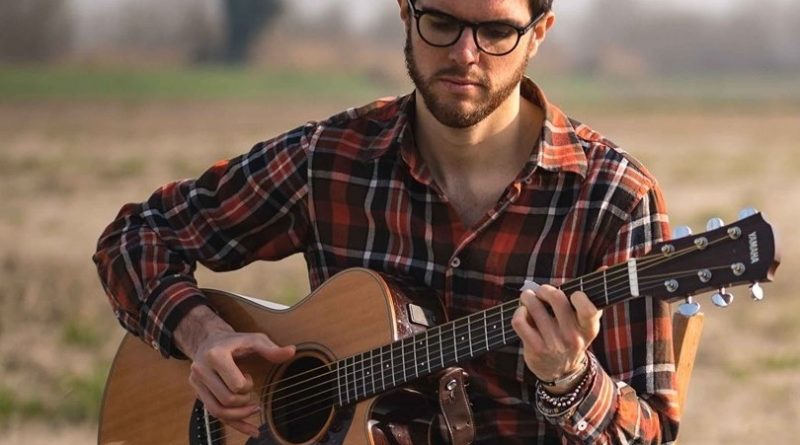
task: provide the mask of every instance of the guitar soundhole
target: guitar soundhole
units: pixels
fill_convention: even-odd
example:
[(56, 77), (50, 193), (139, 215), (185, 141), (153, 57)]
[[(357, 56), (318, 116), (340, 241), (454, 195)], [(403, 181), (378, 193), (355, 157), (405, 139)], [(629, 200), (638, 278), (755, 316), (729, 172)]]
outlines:
[(270, 398), (271, 410), (269, 409), (276, 432), (286, 440), (293, 443), (303, 443), (317, 436), (325, 427), (331, 416), (334, 402), (333, 391), (333, 380), (329, 375), (330, 369), (319, 358), (306, 356), (297, 359), (287, 366), (280, 376)]

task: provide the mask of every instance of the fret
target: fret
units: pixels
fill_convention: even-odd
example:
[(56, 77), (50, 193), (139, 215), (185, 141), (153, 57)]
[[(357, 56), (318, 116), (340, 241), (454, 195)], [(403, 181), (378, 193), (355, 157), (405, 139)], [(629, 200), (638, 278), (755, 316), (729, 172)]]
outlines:
[(609, 306), (608, 290), (607, 281), (607, 270), (609, 269), (604, 269), (603, 272), (604, 293), (605, 295), (605, 306)]
[(384, 355), (384, 351), (383, 353), (384, 346), (379, 347), (379, 354), (380, 358), (379, 363), (381, 378), (380, 376), (381, 382), (381, 388), (382, 390), (386, 388), (385, 376)]
[(438, 327), (439, 333), (439, 345), (440, 357), (441, 367), (443, 368), (445, 367), (444, 350), (443, 329), (442, 325)]
[(505, 331), (505, 320), (504, 309), (504, 305), (500, 305), (500, 320), (501, 326), (502, 340), (503, 344), (507, 344), (507, 341)]
[(414, 365), (413, 368), (415, 377), (419, 375), (419, 368), (418, 370), (419, 362), (417, 356), (417, 351), (416, 346), (414, 341), (414, 337), (410, 337), (412, 341), (411, 344), (414, 359), (413, 361)]
[[(355, 374), (357, 376), (359, 370), (361, 374), (361, 385), (357, 384), (357, 390), (360, 385), (363, 396), (366, 396), (366, 381), (365, 368), (364, 364), (366, 357), (364, 353), (359, 355), (362, 357), (354, 364)], [(359, 399), (358, 394), (358, 390), (356, 393), (357, 397), (355, 398)], [(355, 367), (357, 362), (361, 366)], [(359, 379), (356, 377), (356, 382)]]
[(583, 280), (583, 276), (579, 277), (579, 285), (580, 291), (585, 293), (584, 290)]
[(471, 320), (472, 316), (471, 315), (467, 317), (467, 331), (468, 337), (469, 353), (470, 357), (474, 357), (472, 338)]
[(426, 355), (426, 359), (428, 366), (428, 373), (432, 372), (431, 371), (431, 363), (430, 348), (428, 332), (426, 329), (425, 334)]
[(395, 376), (395, 368), (396, 370), (394, 363), (394, 348), (391, 344), (390, 347), (390, 368), (392, 380), (392, 386), (395, 387), (397, 386)]
[(373, 353), (374, 350), (370, 350), (370, 361), (369, 374), (371, 379), (372, 389), (370, 393), (372, 394), (376, 393), (376, 388), (374, 374), (374, 368), (375, 364), (374, 360)]
[(483, 311), (483, 324), (485, 336), (485, 340), (486, 350), (488, 351), (490, 348), (489, 342), (489, 338), (487, 322), (487, 311)]
[(348, 403), (352, 402), (356, 397), (351, 398), (350, 392), (352, 387), (353, 392), (357, 391), (356, 390), (354, 381), (350, 382), (354, 376), (353, 372), (351, 372), (352, 364), (347, 361), (351, 361), (355, 358), (351, 356), (346, 361), (346, 369), (345, 367), (346, 375), (346, 380), (347, 384), (346, 388), (346, 392)]
[(457, 340), (458, 334), (457, 336), (457, 331), (456, 322), (454, 322), (453, 325), (453, 340), (454, 362), (458, 362), (459, 358), (458, 353)]
[(343, 406), (343, 403), (341, 387), (341, 378), (339, 362), (333, 363), (336, 367), (336, 379), (338, 398), (338, 402), (340, 407)]
[(409, 381), (408, 380), (406, 370), (405, 346), (406, 342), (404, 338), (401, 342), (401, 359), (403, 374), (403, 382)]

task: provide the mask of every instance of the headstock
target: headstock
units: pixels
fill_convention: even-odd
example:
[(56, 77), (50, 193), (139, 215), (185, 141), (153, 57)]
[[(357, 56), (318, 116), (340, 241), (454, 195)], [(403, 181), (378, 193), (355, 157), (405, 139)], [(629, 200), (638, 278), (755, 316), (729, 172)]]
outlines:
[(648, 255), (637, 259), (639, 285), (642, 294), (671, 301), (686, 300), (678, 310), (689, 317), (699, 311), (699, 304), (693, 301), (692, 294), (717, 289), (711, 300), (718, 306), (724, 307), (732, 303), (733, 297), (726, 289), (734, 285), (750, 284), (752, 297), (757, 300), (763, 299), (763, 292), (758, 283), (771, 281), (780, 261), (772, 227), (764, 220), (761, 214), (751, 209), (740, 212), (740, 220), (726, 226), (718, 217), (709, 221), (706, 232), (695, 235), (683, 228), (676, 229), (676, 236), (671, 240), (657, 244)]

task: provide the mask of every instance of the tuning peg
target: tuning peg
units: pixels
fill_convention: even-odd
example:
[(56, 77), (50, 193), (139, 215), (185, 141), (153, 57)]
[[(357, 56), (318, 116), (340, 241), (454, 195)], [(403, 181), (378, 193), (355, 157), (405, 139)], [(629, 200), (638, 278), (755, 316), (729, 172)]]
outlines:
[(692, 235), (692, 231), (690, 227), (686, 226), (677, 226), (673, 231), (672, 235), (672, 239), (677, 239), (686, 237)]
[(751, 296), (754, 301), (762, 301), (764, 298), (764, 292), (762, 288), (758, 282), (754, 282), (750, 287)]
[(734, 298), (733, 294), (727, 292), (725, 288), (721, 287), (718, 292), (712, 295), (712, 301), (715, 306), (722, 308), (728, 307), (732, 302)]
[(690, 296), (686, 298), (684, 303), (680, 304), (678, 308), (678, 312), (682, 315), (686, 317), (691, 317), (697, 314), (700, 310), (700, 304), (693, 301), (693, 297)]
[(743, 208), (738, 214), (738, 218), (741, 220), (758, 213), (757, 209), (751, 208)]
[(717, 229), (721, 227), (725, 224), (723, 220), (721, 218), (715, 217), (710, 219), (709, 219), (707, 223), (706, 228), (707, 231), (711, 231)]

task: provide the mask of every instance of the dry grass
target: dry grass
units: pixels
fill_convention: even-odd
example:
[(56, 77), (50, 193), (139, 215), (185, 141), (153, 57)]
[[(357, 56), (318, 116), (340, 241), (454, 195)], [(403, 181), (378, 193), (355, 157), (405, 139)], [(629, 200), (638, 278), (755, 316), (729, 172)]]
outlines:
[[(90, 260), (97, 236), (124, 202), (142, 199), (163, 181), (199, 174), (205, 166), (248, 149), (253, 143), (311, 118), (323, 117), (342, 108), (340, 103), (290, 105), (248, 102), (152, 102), (122, 103), (100, 101), (79, 103), (37, 102), (0, 103), (0, 188), (3, 192), (3, 208), (0, 218), (0, 328), (0, 429), (10, 432), (0, 437), (0, 445), (48, 443), (55, 434), (63, 444), (93, 443), (97, 404), (104, 376), (121, 333), (110, 314)], [(800, 348), (796, 340), (800, 331), (800, 302), (791, 298), (792, 279), (800, 270), (793, 254), (800, 242), (791, 227), (800, 215), (800, 185), (795, 172), (800, 166), (793, 135), (800, 123), (800, 113), (745, 109), (693, 111), (600, 111), (594, 107), (575, 113), (644, 160), (662, 181), (672, 213), (673, 223), (691, 222), (697, 230), (708, 216), (718, 215), (729, 221), (740, 207), (751, 204), (765, 211), (782, 235), (783, 263), (777, 283), (766, 287), (769, 299), (760, 305), (751, 304), (742, 289), (736, 304), (725, 312), (705, 304), (706, 328), (689, 397), (682, 437), (682, 444), (792, 443), (800, 431)], [(257, 265), (244, 271), (219, 275), (200, 272), (203, 285), (288, 301), (306, 293), (305, 273), (298, 257), (281, 263)]]

